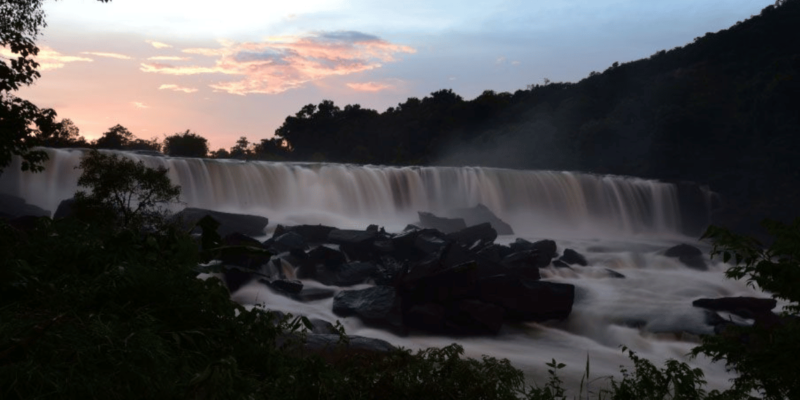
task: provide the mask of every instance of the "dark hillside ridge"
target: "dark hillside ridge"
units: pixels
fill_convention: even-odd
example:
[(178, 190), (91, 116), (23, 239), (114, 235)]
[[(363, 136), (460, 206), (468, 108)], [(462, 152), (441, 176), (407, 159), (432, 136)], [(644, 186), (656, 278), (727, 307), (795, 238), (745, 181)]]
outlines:
[[(306, 106), (294, 116), (287, 117), (274, 139), (261, 141), (261, 159), (322, 160), (353, 163), (479, 165), (514, 168), (573, 170), (634, 176), (671, 181), (691, 181), (706, 185), (722, 195), (724, 208), (715, 216), (715, 223), (752, 233), (754, 226), (749, 222), (768, 217), (785, 220), (797, 215), (796, 204), (800, 204), (800, 46), (800, 0), (788, 0), (764, 9), (760, 14), (717, 33), (707, 33), (684, 46), (654, 53), (650, 58), (614, 65), (601, 73), (594, 73), (577, 83), (550, 83), (530, 86), (513, 94), (488, 91), (468, 102), (450, 90), (440, 90), (423, 99), (411, 98), (382, 113), (351, 104), (341, 108), (329, 101)], [(292, 151), (278, 145), (285, 139)]]

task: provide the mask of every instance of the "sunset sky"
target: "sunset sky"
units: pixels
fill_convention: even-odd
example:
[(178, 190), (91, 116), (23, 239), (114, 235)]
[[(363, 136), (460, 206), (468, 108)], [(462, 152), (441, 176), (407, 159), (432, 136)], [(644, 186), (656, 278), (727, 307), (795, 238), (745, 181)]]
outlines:
[(45, 0), (48, 26), (39, 41), (42, 78), (19, 94), (42, 107), (53, 107), (62, 118), (70, 118), (90, 140), (117, 123), (124, 125), (140, 138), (159, 137), (189, 129), (209, 139), (212, 149), (231, 147), (239, 136), (247, 136), (251, 143), (271, 136), (287, 115), (295, 114), (303, 105), (329, 99), (341, 107), (352, 102), (381, 111), (410, 97), (420, 97), (447, 87), (469, 100), (487, 89), (512, 92), (547, 78), (552, 81), (577, 81), (594, 71), (602, 71), (615, 61), (624, 62), (646, 57), (659, 50), (683, 45), (708, 32), (721, 30), (758, 12), (774, 0), (679, 0), (664, 2), (641, 0), (483, 1), (472, 5), (462, 1), (304, 1), (239, 0), (235, 1), (141, 0), (114, 0), (106, 5), (93, 0)]

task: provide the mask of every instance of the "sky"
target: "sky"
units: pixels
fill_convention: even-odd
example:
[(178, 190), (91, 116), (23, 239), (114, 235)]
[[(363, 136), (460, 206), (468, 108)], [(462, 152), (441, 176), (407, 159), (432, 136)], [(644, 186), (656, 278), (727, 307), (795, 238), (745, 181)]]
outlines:
[(108, 4), (90, 0), (44, 0), (48, 26), (38, 40), (41, 77), (33, 86), (21, 90), (19, 95), (42, 107), (54, 108), (60, 117), (72, 119), (87, 139), (94, 139), (116, 124), (124, 125), (139, 138), (150, 139), (190, 130), (209, 139), (211, 149), (230, 148), (241, 135), (254, 142), (271, 137), (287, 116), (295, 114), (305, 105), (332, 99), (338, 106), (357, 103), (381, 112), (411, 97), (421, 98), (439, 89), (450, 89), (469, 100), (486, 90), (511, 92), (548, 81), (577, 82), (593, 71), (603, 71), (613, 63), (631, 61), (692, 42), (695, 37), (726, 28), (772, 4), (774, 0), (677, 0), (662, 2), (649, 0), (471, 1), (261, 0), (206, 1), (202, 0), (114, 0)]

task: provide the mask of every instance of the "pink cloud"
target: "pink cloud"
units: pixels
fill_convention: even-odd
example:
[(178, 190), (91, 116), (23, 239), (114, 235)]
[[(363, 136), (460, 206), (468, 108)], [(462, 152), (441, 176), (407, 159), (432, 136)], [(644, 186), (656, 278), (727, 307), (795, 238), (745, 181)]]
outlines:
[[(46, 46), (40, 46), (40, 51), (34, 58), (40, 65), (38, 69), (40, 71), (52, 70), (62, 68), (68, 63), (77, 62), (92, 62), (94, 59), (82, 57), (65, 55)], [(17, 58), (20, 56), (12, 52), (9, 48), (1, 47), (0, 50), (0, 57), (9, 58)]]
[(131, 104), (135, 107), (141, 109), (145, 109), (150, 107), (141, 102), (131, 102)]
[(194, 88), (181, 87), (181, 86), (174, 84), (162, 84), (159, 88), (159, 90), (169, 90), (178, 91), (186, 93), (193, 93), (198, 91), (198, 89)]
[(132, 57), (125, 55), (117, 53), (101, 52), (83, 52), (80, 54), (92, 55), (94, 56), (107, 58), (122, 59), (127, 60), (132, 59)]
[(415, 53), (414, 49), (408, 46), (389, 43), (374, 36), (356, 32), (327, 32), (300, 37), (296, 36), (275, 37), (263, 42), (238, 43), (221, 40), (219, 48), (198, 48), (184, 49), (183, 53), (194, 54), (216, 58), (214, 66), (178, 66), (156, 63), (142, 63), (141, 71), (174, 75), (219, 74), (241, 76), (239, 80), (218, 82), (210, 85), (213, 89), (233, 94), (244, 95), (252, 93), (278, 94), (330, 76), (343, 76), (380, 68), (383, 63), (396, 61), (397, 53)]
[(366, 82), (362, 83), (348, 83), (347, 86), (352, 89), (357, 91), (368, 92), (376, 92), (388, 89), (394, 88), (393, 85), (384, 84), (376, 82)]
[(148, 57), (148, 60), (157, 61), (183, 61), (190, 60), (190, 58), (188, 57), (172, 56), (154, 56), (152, 57)]

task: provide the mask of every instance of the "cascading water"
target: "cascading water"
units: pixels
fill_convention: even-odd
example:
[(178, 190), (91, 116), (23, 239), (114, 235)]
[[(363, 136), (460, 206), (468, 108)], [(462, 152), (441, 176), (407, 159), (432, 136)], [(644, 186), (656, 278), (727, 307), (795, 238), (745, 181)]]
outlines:
[[(449, 210), (483, 204), (512, 225), (517, 235), (500, 237), (497, 242), (508, 243), (518, 236), (528, 239), (555, 238), (560, 250), (569, 247), (587, 256), (589, 267), (541, 270), (545, 279), (576, 285), (576, 300), (568, 320), (506, 327), (499, 337), (453, 338), (423, 335), (400, 337), (365, 326), (353, 318), (342, 320), (349, 333), (383, 339), (411, 349), (460, 342), (471, 356), (489, 355), (506, 358), (541, 383), (546, 375), (544, 363), (553, 358), (568, 365), (567, 382), (577, 381), (589, 356), (593, 377), (617, 374), (620, 364), (629, 364), (618, 348), (622, 344), (659, 364), (669, 357), (685, 361), (697, 338), (691, 334), (710, 333), (704, 310), (692, 307), (692, 300), (702, 297), (761, 296), (743, 283), (724, 279), (725, 263), (711, 263), (708, 271), (692, 270), (663, 254), (663, 250), (678, 242), (691, 243), (707, 251), (707, 246), (682, 233), (687, 209), (698, 210), (697, 203), (687, 207), (676, 185), (635, 178), (548, 171), (522, 171), (474, 167), (386, 167), (331, 164), (250, 162), (174, 158), (122, 153), (147, 165), (168, 167), (171, 180), (182, 187), (182, 200), (189, 206), (268, 216), (271, 229), (277, 224), (321, 223), (346, 228), (365, 228), (367, 224), (379, 224), (394, 232), (417, 220), (417, 210), (446, 214)], [(0, 177), (0, 192), (22, 197), (31, 203), (52, 211), (75, 192), (80, 171), (76, 169), (83, 151), (46, 149), (50, 159), (43, 174), (19, 173), (19, 164), (11, 164)], [(246, 305), (264, 304), (268, 308), (335, 321), (331, 299), (301, 303), (276, 294), (256, 283), (235, 293), (233, 298)], [(703, 368), (712, 387), (726, 387), (729, 376), (722, 365), (699, 358), (690, 362)], [(612, 278), (607, 270), (623, 274), (625, 279)], [(707, 212), (690, 218), (708, 218)], [(322, 285), (308, 280), (307, 286)]]

